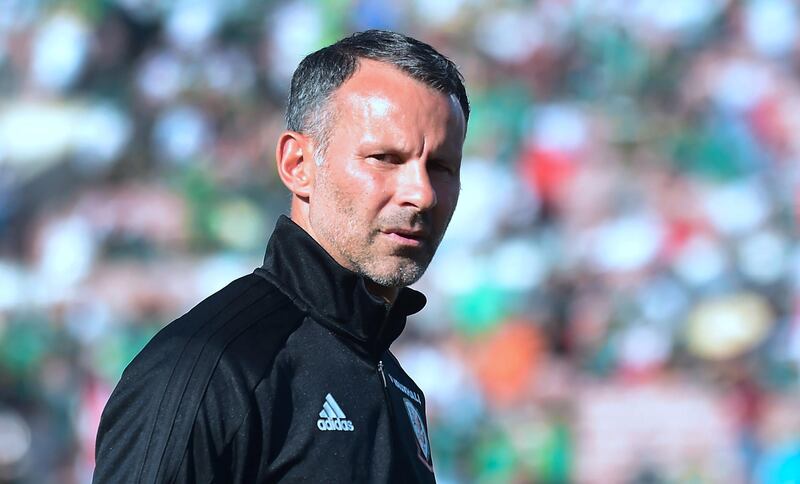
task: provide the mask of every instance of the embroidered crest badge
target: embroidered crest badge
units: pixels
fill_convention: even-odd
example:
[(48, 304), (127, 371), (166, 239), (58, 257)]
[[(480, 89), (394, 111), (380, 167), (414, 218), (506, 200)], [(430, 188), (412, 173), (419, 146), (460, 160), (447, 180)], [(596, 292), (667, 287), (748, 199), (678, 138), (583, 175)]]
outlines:
[(419, 447), (420, 457), (430, 469), (430, 449), (429, 442), (423, 420), (419, 412), (413, 403), (408, 399), (404, 397), (403, 400)]

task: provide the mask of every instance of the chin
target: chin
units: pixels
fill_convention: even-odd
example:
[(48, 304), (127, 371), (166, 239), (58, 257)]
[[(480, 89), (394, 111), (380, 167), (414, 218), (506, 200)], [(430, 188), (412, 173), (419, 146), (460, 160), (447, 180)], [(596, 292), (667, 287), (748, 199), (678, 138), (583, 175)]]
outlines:
[(403, 263), (393, 265), (393, 267), (380, 270), (372, 270), (365, 271), (364, 275), (375, 283), (385, 287), (404, 287), (412, 284), (418, 281), (422, 276), (427, 268), (427, 264), (421, 264), (417, 262), (404, 261)]

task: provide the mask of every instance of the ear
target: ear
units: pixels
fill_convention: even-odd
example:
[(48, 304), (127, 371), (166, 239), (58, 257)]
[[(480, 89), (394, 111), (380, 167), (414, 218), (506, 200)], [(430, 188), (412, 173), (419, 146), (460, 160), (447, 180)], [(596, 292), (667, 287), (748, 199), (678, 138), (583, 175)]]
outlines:
[(284, 131), (279, 138), (276, 147), (276, 158), (278, 174), (285, 186), (295, 195), (306, 200), (311, 194), (316, 167), (313, 157), (313, 148), (308, 137), (300, 133), (292, 131)]

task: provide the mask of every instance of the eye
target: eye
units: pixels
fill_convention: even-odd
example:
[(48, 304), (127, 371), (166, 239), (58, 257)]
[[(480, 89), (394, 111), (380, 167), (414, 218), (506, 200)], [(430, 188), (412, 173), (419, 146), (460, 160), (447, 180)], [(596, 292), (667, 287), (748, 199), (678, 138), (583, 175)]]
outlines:
[(397, 164), (401, 163), (400, 158), (396, 155), (389, 153), (375, 153), (377, 154), (372, 154), (367, 157), (373, 159), (379, 162), (384, 163), (393, 164)]

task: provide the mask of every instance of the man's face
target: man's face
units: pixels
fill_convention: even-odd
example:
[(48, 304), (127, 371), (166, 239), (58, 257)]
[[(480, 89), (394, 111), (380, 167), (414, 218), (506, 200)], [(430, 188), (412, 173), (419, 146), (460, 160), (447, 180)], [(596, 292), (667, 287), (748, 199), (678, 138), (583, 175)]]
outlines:
[(312, 235), (339, 264), (382, 286), (399, 287), (413, 283), (422, 275), (432, 258), (455, 209), (460, 189), (460, 167), (465, 130), (465, 119), (456, 98), (432, 89), (388, 64), (362, 59), (358, 71), (335, 92), (327, 108), (333, 110), (328, 145), (314, 177), (314, 184), (309, 199), (309, 223)]

